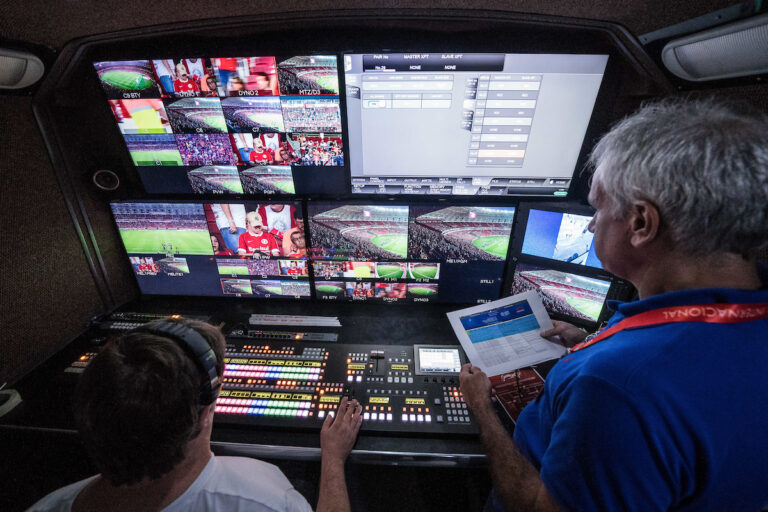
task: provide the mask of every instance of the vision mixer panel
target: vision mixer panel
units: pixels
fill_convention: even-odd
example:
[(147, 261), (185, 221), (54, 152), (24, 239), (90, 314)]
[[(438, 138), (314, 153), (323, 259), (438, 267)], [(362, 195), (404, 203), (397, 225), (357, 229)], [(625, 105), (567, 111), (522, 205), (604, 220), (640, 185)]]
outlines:
[(222, 391), (217, 401), (215, 421), (221, 424), (237, 424), (304, 429), (320, 429), (325, 416), (334, 414), (343, 395), (355, 398), (363, 405), (363, 423), (361, 430), (374, 432), (472, 435), (477, 433), (458, 387), (458, 372), (465, 356), (456, 346), (398, 346), (345, 344), (319, 345), (277, 341), (257, 346), (250, 340), (242, 342), (230, 337), (227, 347)]

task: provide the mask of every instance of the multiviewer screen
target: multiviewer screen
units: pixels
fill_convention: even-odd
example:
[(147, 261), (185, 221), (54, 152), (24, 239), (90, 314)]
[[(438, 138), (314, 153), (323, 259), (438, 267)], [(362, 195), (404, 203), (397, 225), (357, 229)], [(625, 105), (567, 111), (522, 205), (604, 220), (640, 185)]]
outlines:
[(344, 54), (347, 106), (349, 155), (353, 192), (372, 194), (519, 195), (563, 196), (567, 194), (608, 59), (606, 55), (415, 53)]

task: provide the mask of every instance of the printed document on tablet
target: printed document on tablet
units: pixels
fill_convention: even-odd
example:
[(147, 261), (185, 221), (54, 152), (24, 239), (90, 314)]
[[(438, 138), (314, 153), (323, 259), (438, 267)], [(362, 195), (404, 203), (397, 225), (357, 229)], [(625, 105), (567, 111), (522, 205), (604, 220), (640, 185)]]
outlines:
[(464, 350), (472, 364), (479, 367), (490, 377), (561, 357), (566, 351), (565, 347), (542, 338), (539, 332), (552, 328), (552, 323), (538, 294), (531, 290), (526, 292), (488, 303), (448, 313), (449, 320)]

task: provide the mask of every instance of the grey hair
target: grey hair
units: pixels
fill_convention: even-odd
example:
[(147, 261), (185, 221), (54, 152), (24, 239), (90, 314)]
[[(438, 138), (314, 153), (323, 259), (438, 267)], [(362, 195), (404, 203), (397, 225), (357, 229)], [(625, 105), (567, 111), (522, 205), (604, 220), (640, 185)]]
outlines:
[(666, 100), (645, 105), (635, 113), (619, 122), (599, 141), (589, 158), (589, 163), (595, 170), (602, 192), (609, 200), (609, 212), (616, 218), (622, 217), (636, 200), (646, 200), (656, 205), (676, 249), (688, 254), (703, 256), (727, 252), (750, 256), (768, 247), (768, 116), (711, 99), (698, 101)]

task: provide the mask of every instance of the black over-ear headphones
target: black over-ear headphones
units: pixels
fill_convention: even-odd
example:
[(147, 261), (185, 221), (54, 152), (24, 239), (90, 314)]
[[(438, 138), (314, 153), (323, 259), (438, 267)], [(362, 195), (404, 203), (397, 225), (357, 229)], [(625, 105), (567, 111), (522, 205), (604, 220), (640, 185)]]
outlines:
[(174, 340), (194, 362), (196, 367), (204, 378), (200, 390), (200, 404), (206, 406), (214, 402), (219, 395), (219, 376), (217, 370), (217, 360), (214, 352), (202, 335), (190, 327), (174, 322), (162, 322), (149, 327), (145, 326), (138, 328), (137, 331), (146, 332)]

